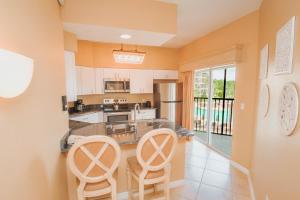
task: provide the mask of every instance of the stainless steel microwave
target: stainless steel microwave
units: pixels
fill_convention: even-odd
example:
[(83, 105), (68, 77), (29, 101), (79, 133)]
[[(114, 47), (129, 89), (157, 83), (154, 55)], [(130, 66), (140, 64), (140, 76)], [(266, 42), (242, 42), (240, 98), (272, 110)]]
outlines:
[(128, 79), (119, 80), (115, 79), (104, 79), (104, 92), (107, 93), (129, 93), (130, 91), (130, 80)]

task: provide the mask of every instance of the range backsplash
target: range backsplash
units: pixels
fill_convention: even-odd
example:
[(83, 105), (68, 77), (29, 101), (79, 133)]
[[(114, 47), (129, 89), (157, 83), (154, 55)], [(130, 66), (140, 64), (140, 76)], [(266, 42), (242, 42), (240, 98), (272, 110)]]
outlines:
[(153, 104), (153, 94), (138, 94), (120, 93), (114, 93), (116, 94), (111, 94), (93, 95), (88, 95), (78, 96), (78, 99), (83, 99), (83, 103), (86, 105), (95, 104), (101, 104), (103, 103), (103, 99), (110, 99), (108, 98), (117, 99), (127, 99), (128, 103), (141, 103), (147, 101), (151, 101), (152, 106)]

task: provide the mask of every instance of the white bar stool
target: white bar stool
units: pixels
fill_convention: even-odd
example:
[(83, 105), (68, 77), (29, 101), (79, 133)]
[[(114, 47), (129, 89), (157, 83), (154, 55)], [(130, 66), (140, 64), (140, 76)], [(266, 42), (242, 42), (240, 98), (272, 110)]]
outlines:
[(132, 179), (138, 182), (139, 188), (139, 200), (143, 200), (145, 191), (144, 190), (144, 185), (152, 185), (160, 183), (164, 183), (164, 193), (167, 200), (170, 198), (168, 185), (170, 178), (170, 162), (173, 157), (177, 143), (177, 136), (175, 132), (170, 129), (161, 128), (163, 129), (159, 129), (153, 130), (144, 135), (140, 140), (137, 147), (136, 154), (138, 156), (128, 158), (128, 166), (127, 170), (128, 176), (128, 195), (130, 200), (132, 197)]
[(116, 200), (117, 193), (116, 186), (116, 181), (113, 175), (118, 166), (120, 162), (121, 155), (121, 151), (119, 146), (117, 142), (113, 139), (109, 137), (105, 136), (91, 136), (80, 140), (73, 145), (68, 153), (67, 162), (68, 166), (73, 174), (78, 178), (79, 184), (77, 190), (77, 194), (78, 200), (83, 200), (87, 198), (100, 196), (111, 193), (112, 200)]

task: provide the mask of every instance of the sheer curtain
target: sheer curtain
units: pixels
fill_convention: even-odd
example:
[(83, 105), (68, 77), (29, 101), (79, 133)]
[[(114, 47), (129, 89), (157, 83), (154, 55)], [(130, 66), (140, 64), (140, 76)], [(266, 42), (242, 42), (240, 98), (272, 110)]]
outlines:
[(183, 127), (184, 127), (190, 130), (193, 130), (193, 126), (194, 102), (194, 72), (192, 71), (182, 72), (183, 90), (183, 110), (182, 123)]

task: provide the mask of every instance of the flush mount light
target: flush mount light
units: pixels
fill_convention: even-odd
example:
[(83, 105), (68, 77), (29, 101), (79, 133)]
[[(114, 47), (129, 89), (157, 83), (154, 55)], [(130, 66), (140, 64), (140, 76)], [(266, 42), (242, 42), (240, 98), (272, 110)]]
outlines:
[(141, 64), (143, 63), (146, 52), (141, 52), (136, 49), (137, 50), (124, 50), (122, 44), (121, 49), (117, 50), (113, 50), (113, 56), (116, 63), (136, 64)]
[(125, 39), (126, 39), (126, 40), (131, 38), (131, 35), (127, 34), (123, 34), (119, 36), (121, 37), (119, 38)]
[(33, 61), (32, 59), (22, 55), (9, 51), (2, 49), (0, 49), (0, 97), (7, 98), (12, 98), (17, 96), (21, 94), (26, 90), (30, 83), (32, 78), (33, 72)]

